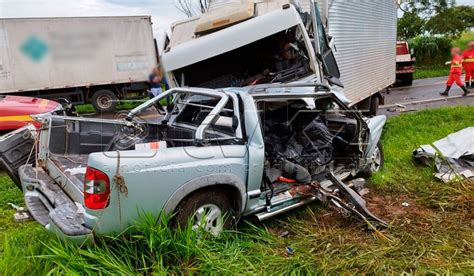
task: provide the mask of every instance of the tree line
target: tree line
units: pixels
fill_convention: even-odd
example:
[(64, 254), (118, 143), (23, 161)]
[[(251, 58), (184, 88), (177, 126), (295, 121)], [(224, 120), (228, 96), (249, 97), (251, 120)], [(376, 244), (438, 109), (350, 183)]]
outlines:
[(422, 35), (442, 35), (451, 39), (459, 38), (464, 31), (474, 27), (474, 6), (456, 5), (456, 0), (416, 0), (414, 1), (408, 1), (400, 3), (399, 7), (403, 14), (398, 20), (398, 35), (399, 39), (406, 40)]

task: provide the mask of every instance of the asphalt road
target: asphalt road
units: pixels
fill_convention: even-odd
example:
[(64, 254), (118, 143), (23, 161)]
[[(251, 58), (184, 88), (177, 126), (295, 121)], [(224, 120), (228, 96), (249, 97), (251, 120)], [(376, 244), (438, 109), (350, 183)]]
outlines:
[(448, 97), (445, 97), (438, 94), (444, 90), (447, 77), (440, 77), (438, 78), (433, 78), (417, 80), (414, 81), (412, 86), (391, 88), (388, 94), (384, 93), (385, 101), (384, 105), (379, 107), (379, 113), (389, 116), (395, 116), (403, 113), (416, 111), (424, 109), (441, 107), (445, 106), (472, 105), (474, 108), (474, 89), (470, 90), (473, 92), (466, 97), (462, 97), (462, 91), (458, 86), (453, 86)]
[[(468, 105), (472, 105), (474, 108), (474, 89), (470, 90), (473, 92), (466, 97), (462, 97), (462, 91), (458, 86), (453, 86), (448, 97), (444, 97), (438, 94), (446, 89), (445, 88), (446, 77), (440, 77), (438, 78), (433, 78), (417, 80), (414, 81), (412, 86), (390, 88), (388, 93), (384, 93), (385, 101), (384, 105), (379, 107), (379, 114), (383, 114), (390, 117), (393, 116), (408, 112), (412, 112), (424, 109), (441, 107), (445, 106)], [(158, 121), (157, 112), (151, 109), (148, 111), (140, 114), (141, 118), (148, 121)], [(113, 114), (101, 114), (103, 115), (90, 114), (84, 115), (99, 118), (108, 119), (117, 118), (117, 114), (111, 113)]]

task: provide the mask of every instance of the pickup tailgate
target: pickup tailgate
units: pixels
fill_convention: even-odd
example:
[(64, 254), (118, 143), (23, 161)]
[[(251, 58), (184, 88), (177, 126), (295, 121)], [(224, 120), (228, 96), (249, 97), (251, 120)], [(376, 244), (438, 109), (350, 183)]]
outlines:
[(36, 128), (32, 125), (28, 125), (0, 137), (0, 167), (6, 170), (6, 171), (10, 177), (19, 188), (21, 188), (21, 184), (19, 179), (18, 170), (20, 166), (26, 164), (26, 163), (33, 164), (35, 159), (34, 153), (30, 155), (34, 142), (34, 135), (36, 135)]
[(23, 187), (26, 206), (33, 217), (42, 225), (49, 229), (67, 236), (86, 236), (92, 233), (91, 229), (87, 227), (84, 218), (84, 212), (80, 204), (76, 204), (52, 178), (41, 168), (34, 168), (30, 165), (22, 165), (19, 170), (19, 174)]

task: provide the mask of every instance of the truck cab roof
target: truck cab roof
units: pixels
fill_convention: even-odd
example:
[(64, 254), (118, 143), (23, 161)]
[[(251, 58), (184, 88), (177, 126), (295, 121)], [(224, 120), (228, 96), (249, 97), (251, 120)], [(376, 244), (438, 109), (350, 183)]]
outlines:
[[(172, 27), (172, 35), (168, 44), (162, 56), (162, 61), (166, 71), (172, 71), (219, 55), (233, 50), (295, 26), (302, 23), (300, 16), (293, 5), (289, 5), (291, 1), (285, 0), (279, 0), (275, 1), (261, 1), (255, 3), (255, 9), (253, 17), (235, 23), (238, 23), (210, 33), (202, 33), (196, 34), (196, 30), (199, 30), (199, 25), (204, 15), (199, 16), (175, 23)], [(216, 13), (220, 10), (227, 11), (221, 8), (210, 12)], [(222, 17), (218, 19), (222, 22)]]

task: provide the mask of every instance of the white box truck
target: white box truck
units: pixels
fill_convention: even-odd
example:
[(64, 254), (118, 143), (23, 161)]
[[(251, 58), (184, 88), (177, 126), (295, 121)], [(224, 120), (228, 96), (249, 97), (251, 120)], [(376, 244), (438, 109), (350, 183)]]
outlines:
[(343, 90), (347, 97), (360, 109), (376, 114), (378, 105), (384, 101), (381, 91), (395, 82), (395, 54), (397, 6), (394, 0), (367, 1), (363, 0), (301, 0), (297, 2), (285, 0), (258, 1), (246, 0), (234, 0), (226, 3), (219, 2), (206, 13), (200, 16), (177, 22), (172, 27), (172, 32), (161, 59), (169, 81), (172, 86), (199, 86), (215, 88), (230, 86), (243, 86), (264, 83), (311, 81), (329, 84), (336, 90)]
[(157, 53), (152, 31), (152, 22), (149, 16), (118, 16), (114, 17), (31, 18), (22, 18), (0, 19), (0, 94), (31, 95), (47, 98), (66, 98), (75, 103), (91, 103), (98, 112), (109, 112), (114, 110), (118, 101), (139, 98), (147, 95), (147, 86), (148, 76), (152, 68), (157, 66)]

